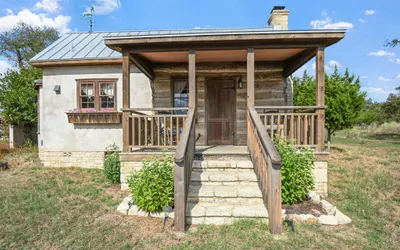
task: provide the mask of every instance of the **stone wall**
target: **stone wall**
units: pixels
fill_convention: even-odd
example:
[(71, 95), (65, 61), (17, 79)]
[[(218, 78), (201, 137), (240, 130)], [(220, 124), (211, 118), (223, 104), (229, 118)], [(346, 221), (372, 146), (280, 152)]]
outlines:
[(121, 190), (126, 190), (128, 189), (128, 185), (127, 180), (130, 176), (134, 170), (138, 170), (142, 168), (142, 162), (136, 161), (137, 162), (132, 161), (130, 162), (121, 162), (120, 177), (121, 186)]
[[(243, 84), (243, 88), (237, 88), (236, 97), (236, 137), (237, 145), (246, 145), (247, 141), (247, 77), (245, 64), (213, 63), (199, 65), (196, 69), (198, 118), (196, 126), (196, 134), (200, 135), (196, 145), (204, 145), (205, 143), (205, 85), (208, 79), (232, 79), (236, 81), (240, 78)], [(283, 67), (269, 64), (265, 65), (261, 64), (256, 64), (255, 79), (255, 106), (280, 105), (288, 105), (291, 101), (292, 97), (291, 88), (288, 88), (282, 75)], [(163, 68), (155, 68), (156, 76), (152, 84), (153, 94), (153, 104), (154, 108), (167, 107), (172, 107), (172, 83), (173, 79), (183, 79), (187, 78), (187, 68), (181, 67), (168, 67), (164, 66)]]
[(44, 167), (70, 167), (93, 168), (103, 168), (105, 154), (104, 151), (68, 151), (70, 152), (64, 151), (39, 151), (39, 157)]
[(314, 164), (314, 171), (315, 189), (316, 193), (324, 197), (328, 196), (328, 163), (325, 161), (321, 161), (317, 160)]

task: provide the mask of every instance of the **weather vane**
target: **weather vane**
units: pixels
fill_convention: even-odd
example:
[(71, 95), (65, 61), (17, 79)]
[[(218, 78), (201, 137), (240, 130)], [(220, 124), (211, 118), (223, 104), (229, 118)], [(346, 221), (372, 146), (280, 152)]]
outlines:
[(93, 5), (92, 7), (82, 14), (82, 18), (90, 20), (89, 21), (89, 23), (90, 29), (89, 31), (91, 34), (93, 25), (94, 11), (95, 11)]

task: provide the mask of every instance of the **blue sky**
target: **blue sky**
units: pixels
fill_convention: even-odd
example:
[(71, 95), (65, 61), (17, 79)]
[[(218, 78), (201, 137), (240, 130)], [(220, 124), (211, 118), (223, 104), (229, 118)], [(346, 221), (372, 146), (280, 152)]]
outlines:
[[(8, 30), (19, 21), (25, 21), (37, 25), (46, 25), (55, 27), (62, 33), (73, 31), (88, 31), (88, 24), (81, 17), (82, 13), (90, 6), (95, 6), (96, 14), (94, 30), (103, 31), (142, 29), (171, 29), (188, 28), (255, 27), (267, 26), (267, 22), (271, 8), (275, 5), (284, 5), (290, 10), (289, 23), (289, 29), (340, 28), (348, 29), (345, 39), (326, 50), (326, 69), (329, 74), (336, 64), (341, 71), (348, 67), (352, 73), (360, 76), (363, 89), (375, 101), (385, 101), (389, 93), (395, 93), (395, 87), (400, 86), (400, 46), (396, 48), (387, 48), (383, 46), (386, 39), (400, 38), (400, 18), (398, 14), (400, 7), (400, 0), (365, 0), (361, 1), (337, 0), (333, 1), (319, 0), (278, 0), (274, 1), (258, 0), (121, 0), (1, 0), (0, 9), (0, 32)], [(314, 65), (312, 61), (295, 74), (300, 76), (306, 68), (310, 74), (314, 73)], [(0, 57), (0, 73), (12, 66), (5, 59)]]

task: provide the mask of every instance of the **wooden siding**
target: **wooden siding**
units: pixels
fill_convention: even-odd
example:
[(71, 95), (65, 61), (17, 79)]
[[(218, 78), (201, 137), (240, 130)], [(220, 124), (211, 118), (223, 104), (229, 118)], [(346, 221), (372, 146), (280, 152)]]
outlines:
[[(226, 69), (226, 64), (215, 64), (214, 62), (212, 73), (198, 72), (196, 74), (198, 106), (198, 117), (196, 127), (196, 133), (198, 138), (197, 145), (205, 145), (205, 81), (213, 79), (236, 79), (241, 78), (243, 85), (241, 89), (237, 87), (236, 100), (236, 137), (237, 145), (246, 145), (247, 141), (247, 77), (245, 73), (238, 73), (239, 66), (231, 65), (231, 71)], [(275, 67), (270, 70), (266, 69), (255, 73), (255, 106), (261, 106), (286, 105), (285, 100), (285, 83), (282, 74), (283, 67), (280, 71)], [(187, 74), (177, 73), (172, 65), (169, 71), (164, 64), (162, 72), (155, 68), (155, 78), (153, 82), (153, 102), (154, 108), (171, 107), (172, 103), (171, 83), (172, 79), (183, 78), (187, 78)], [(260, 69), (260, 65), (256, 64), (256, 68)]]

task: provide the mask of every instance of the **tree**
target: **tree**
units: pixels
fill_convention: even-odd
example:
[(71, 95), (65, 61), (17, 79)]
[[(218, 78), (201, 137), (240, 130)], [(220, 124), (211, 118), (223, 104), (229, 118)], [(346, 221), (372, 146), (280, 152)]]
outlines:
[(34, 125), (37, 119), (36, 106), (36, 92), (33, 87), (34, 80), (41, 78), (42, 72), (40, 69), (32, 67), (26, 67), (19, 70), (8, 70), (5, 74), (0, 77), (0, 109), (2, 109), (1, 115), (7, 124), (20, 125), (31, 127)]
[(391, 121), (400, 122), (400, 86), (395, 89), (399, 92), (395, 94), (390, 94), (387, 99), (387, 101), (382, 104), (382, 112), (385, 117), (386, 122), (387, 121)]
[(388, 46), (390, 47), (394, 47), (400, 44), (400, 39), (394, 39), (390, 41), (388, 40), (387, 39), (385, 46), (388, 47)]
[(371, 98), (367, 100), (366, 101), (364, 107), (360, 113), (356, 123), (359, 125), (370, 125), (374, 123), (383, 123), (384, 119), (382, 116), (382, 112), (381, 108), (382, 104), (377, 102), (373, 102)]
[[(332, 136), (335, 132), (343, 129), (350, 128), (355, 125), (357, 119), (364, 105), (365, 101), (366, 93), (360, 91), (360, 83), (359, 79), (349, 73), (348, 68), (342, 76), (336, 67), (332, 75), (325, 75), (325, 103), (327, 107), (325, 111), (325, 127), (328, 133), (328, 141), (330, 141)], [(305, 72), (302, 78), (295, 78), (294, 83), (294, 104), (300, 106), (315, 105), (316, 103), (315, 95), (316, 91), (316, 81), (314, 77), (311, 77)]]
[(26, 23), (20, 22), (14, 28), (9, 31), (6, 31), (0, 34), (0, 56), (4, 56), (8, 60), (12, 62), (21, 69), (29, 64), (29, 60), (34, 56), (43, 50), (52, 43), (59, 38), (59, 34), (57, 30), (53, 28), (49, 27), (35, 27), (31, 25)]

